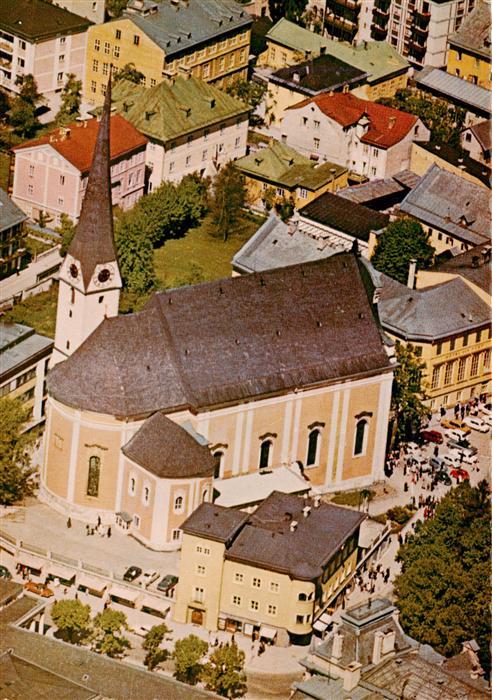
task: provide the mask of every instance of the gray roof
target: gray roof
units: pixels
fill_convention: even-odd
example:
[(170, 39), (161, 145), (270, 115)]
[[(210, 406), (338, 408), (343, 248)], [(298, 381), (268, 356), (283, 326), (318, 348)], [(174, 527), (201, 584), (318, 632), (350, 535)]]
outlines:
[(322, 241), (313, 238), (301, 232), (294, 226), (289, 226), (272, 213), (253, 236), (249, 239), (235, 255), (232, 260), (233, 268), (242, 272), (260, 272), (266, 270), (320, 259), (340, 252), (331, 248)]
[(436, 264), (434, 270), (438, 272), (443, 272), (455, 274), (465, 278), (483, 290), (489, 293), (491, 292), (492, 264), (492, 258), (490, 254), (491, 244), (488, 242), (471, 249), (446, 261), (441, 261)]
[(492, 115), (492, 101), (490, 91), (472, 83), (450, 74), (443, 70), (432, 67), (427, 67), (415, 75), (416, 85), (422, 89), (427, 89), (434, 93), (458, 103), (468, 108), (470, 111), (485, 115)]
[(491, 171), (488, 166), (470, 157), (467, 152), (456, 148), (446, 143), (425, 142), (419, 141), (414, 143), (414, 146), (434, 154), (438, 158), (461, 170), (465, 174), (470, 175), (490, 188), (491, 178)]
[(250, 516), (238, 510), (209, 503), (202, 503), (188, 518), (181, 526), (181, 529), (188, 534), (196, 535), (221, 542), (227, 542), (236, 535), (245, 520)]
[(490, 154), (492, 146), (492, 131), (490, 122), (487, 119), (478, 123), (472, 125), (467, 129), (472, 132), (486, 154)]
[(130, 19), (152, 40), (164, 50), (166, 57), (186, 52), (196, 45), (211, 41), (241, 28), (246, 29), (252, 24), (252, 18), (241, 6), (231, 0), (189, 0), (176, 5), (167, 0), (158, 4), (156, 13), (141, 17), (138, 13), (127, 12), (123, 15)]
[(205, 476), (211, 476), (214, 471), (214, 460), (208, 448), (201, 444), (184, 428), (169, 419), (162, 412), (157, 412), (148, 418), (137, 432), (121, 450), (127, 457), (157, 476), (163, 478), (187, 478)]
[[(226, 550), (226, 559), (237, 561), (267, 569), (287, 573), (291, 578), (312, 581), (320, 577), (323, 569), (348, 538), (358, 529), (366, 515), (357, 511), (321, 502), (316, 508), (313, 499), (307, 499), (291, 494), (274, 491), (246, 520)], [(308, 517), (304, 517), (303, 510), (307, 506), (312, 507)], [(297, 526), (291, 531), (292, 522), (297, 522)]]
[(407, 196), (400, 205), (400, 210), (405, 213), (432, 227), (436, 228), (468, 244), (477, 245), (490, 240), (491, 216), (489, 208), (489, 191), (484, 187), (464, 179), (433, 164), (422, 178), (419, 183)]
[(403, 195), (407, 193), (408, 189), (404, 187), (393, 178), (389, 177), (384, 179), (374, 180), (364, 183), (348, 187), (337, 192), (338, 196), (342, 197), (358, 204), (365, 204), (374, 200), (394, 195)]
[(378, 307), (379, 317), (384, 329), (407, 340), (422, 341), (431, 341), (459, 334), (488, 324), (490, 319), (490, 306), (459, 277), (435, 286), (414, 290), (382, 274), (382, 288)]
[(353, 202), (351, 206), (347, 206), (347, 201), (341, 196), (326, 192), (299, 210), (300, 216), (312, 220), (366, 242), (369, 240), (370, 232), (381, 230), (389, 223), (389, 216)]
[(327, 54), (296, 65), (282, 68), (273, 73), (269, 77), (269, 82), (286, 87), (306, 95), (315, 95), (322, 92), (342, 90), (345, 85), (353, 86), (364, 84), (370, 74), (333, 56)]
[(2, 188), (0, 188), (0, 232), (11, 228), (24, 221), (28, 218), (22, 210), (16, 205)]
[(480, 2), (469, 15), (465, 17), (457, 32), (451, 35), (448, 40), (451, 47), (463, 48), (479, 56), (483, 57), (490, 63), (490, 34), (491, 24), (490, 3)]
[(368, 375), (391, 370), (361, 276), (357, 257), (349, 253), (341, 253), (323, 260), (156, 293), (142, 312), (105, 320), (72, 356), (55, 367), (48, 376), (48, 387), (51, 394), (67, 405), (118, 416), (144, 416), (159, 410), (177, 410), (184, 407), (205, 408), (357, 375)]
[(35, 361), (39, 356), (48, 355), (53, 346), (53, 340), (35, 333), (34, 329), (20, 324), (16, 324), (0, 323), (0, 376), (2, 380), (8, 375), (15, 373), (17, 367), (21, 367), (29, 360)]

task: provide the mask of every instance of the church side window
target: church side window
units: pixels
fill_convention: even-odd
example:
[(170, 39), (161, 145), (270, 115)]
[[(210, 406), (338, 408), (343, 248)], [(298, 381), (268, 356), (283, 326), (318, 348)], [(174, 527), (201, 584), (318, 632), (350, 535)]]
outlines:
[(356, 425), (355, 437), (354, 452), (354, 456), (359, 456), (364, 454), (366, 449), (367, 443), (367, 436), (368, 422), (364, 419), (360, 419)]
[(182, 496), (178, 496), (175, 498), (174, 505), (174, 511), (177, 512), (182, 512), (184, 503), (183, 498)]
[(260, 448), (259, 465), (259, 469), (267, 468), (270, 464), (270, 459), (272, 444), (272, 440), (264, 440), (261, 444)]
[(221, 475), (222, 465), (223, 465), (224, 453), (221, 451), (217, 451), (213, 454), (215, 465), (214, 474), (214, 478), (218, 479)]
[(315, 465), (318, 461), (318, 449), (319, 447), (321, 434), (319, 429), (314, 429), (309, 433), (308, 442), (308, 448), (307, 453), (306, 466), (311, 466)]
[(98, 456), (91, 456), (89, 460), (89, 465), (87, 487), (87, 495), (93, 497), (98, 497), (99, 487), (100, 471), (101, 461)]

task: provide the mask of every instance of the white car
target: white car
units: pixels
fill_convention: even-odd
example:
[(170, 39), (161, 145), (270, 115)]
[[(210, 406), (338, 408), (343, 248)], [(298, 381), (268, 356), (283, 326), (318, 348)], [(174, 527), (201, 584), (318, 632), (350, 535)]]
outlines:
[(492, 417), (492, 409), (488, 408), (484, 405), (480, 407), (483, 417), (487, 415), (488, 416)]
[(487, 433), (489, 430), (489, 425), (486, 424), (484, 420), (475, 416), (466, 416), (463, 421), (470, 429), (476, 430), (483, 433)]
[(149, 571), (144, 572), (140, 580), (141, 585), (146, 588), (156, 580), (159, 578), (159, 574), (157, 571), (153, 570), (149, 570)]
[(467, 454), (466, 452), (461, 452), (458, 450), (455, 451), (460, 461), (459, 464), (465, 464), (469, 466), (476, 466), (478, 463), (478, 458), (476, 454), (474, 455)]
[(492, 427), (492, 415), (486, 414), (484, 413), (482, 416), (482, 421), (487, 425), (490, 427)]
[(466, 434), (462, 431), (457, 428), (453, 428), (455, 429), (448, 429), (444, 431), (444, 434), (446, 439), (450, 439), (458, 441), (458, 442), (466, 439)]
[(455, 467), (459, 467), (459, 466), (461, 462), (461, 455), (456, 452), (452, 451), (443, 455), (443, 459), (445, 464), (448, 466)]

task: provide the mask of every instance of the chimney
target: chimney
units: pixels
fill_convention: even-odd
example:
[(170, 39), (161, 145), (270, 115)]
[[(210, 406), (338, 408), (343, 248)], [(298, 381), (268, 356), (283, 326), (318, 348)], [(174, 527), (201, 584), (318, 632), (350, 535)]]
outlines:
[(388, 128), (391, 129), (395, 126), (396, 121), (396, 117), (390, 117), (389, 121)]
[(300, 82), (300, 75), (297, 71), (293, 73), (293, 82), (298, 83)]
[(318, 508), (320, 506), (321, 496), (318, 494), (316, 494), (313, 499), (313, 502), (314, 508)]
[(290, 532), (294, 532), (297, 528), (298, 522), (294, 520), (290, 523)]
[(382, 656), (382, 649), (384, 636), (385, 636), (383, 631), (380, 630), (374, 633), (374, 640), (372, 656), (372, 664), (377, 665), (380, 663)]
[(333, 638), (332, 653), (332, 659), (336, 661), (340, 660), (342, 656), (344, 638), (342, 633), (336, 631)]
[(304, 518), (307, 518), (309, 515), (311, 511), (311, 507), (309, 506), (305, 506), (303, 509), (303, 514)]
[(407, 287), (413, 290), (415, 287), (416, 276), (417, 264), (417, 260), (412, 258), (410, 261), (409, 265), (407, 283)]
[(382, 655), (385, 656), (395, 650), (396, 634), (395, 630), (390, 630), (385, 633), (382, 643)]

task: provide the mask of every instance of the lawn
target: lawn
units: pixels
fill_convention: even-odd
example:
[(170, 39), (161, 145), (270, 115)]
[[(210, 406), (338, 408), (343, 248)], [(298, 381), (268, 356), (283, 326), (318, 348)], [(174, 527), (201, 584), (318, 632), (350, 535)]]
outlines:
[(200, 226), (191, 230), (181, 239), (167, 241), (163, 246), (155, 251), (155, 269), (159, 286), (167, 288), (197, 283), (230, 276), (232, 271), (231, 260), (233, 256), (256, 231), (264, 220), (259, 217), (247, 215), (236, 228), (225, 243), (220, 237), (214, 237), (210, 232), (210, 221), (207, 217)]
[(58, 285), (53, 283), (50, 290), (28, 298), (24, 301), (18, 303), (10, 310), (6, 312), (0, 319), (4, 322), (15, 322), (27, 325), (32, 327), (40, 334), (53, 338), (55, 333), (56, 309), (58, 290)]
[(362, 489), (354, 491), (336, 493), (330, 500), (331, 504), (344, 505), (354, 507), (360, 507), (364, 500), (364, 495), (368, 495), (368, 500), (370, 501), (375, 497), (375, 492), (370, 489)]
[(3, 190), (7, 191), (8, 187), (9, 173), (10, 162), (10, 158), (8, 154), (4, 152), (0, 152), (0, 186)]

